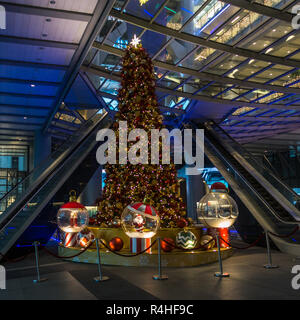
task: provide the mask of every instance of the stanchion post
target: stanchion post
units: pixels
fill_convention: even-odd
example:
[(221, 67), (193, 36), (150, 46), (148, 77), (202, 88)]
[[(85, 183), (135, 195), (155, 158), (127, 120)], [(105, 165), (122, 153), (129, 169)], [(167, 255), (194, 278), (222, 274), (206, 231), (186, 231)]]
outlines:
[(217, 241), (218, 255), (220, 270), (220, 272), (216, 272), (214, 275), (217, 277), (221, 278), (225, 277), (229, 277), (230, 276), (229, 273), (223, 273), (222, 257), (221, 254), (220, 246), (219, 231), (217, 231), (217, 236), (216, 234)]
[(161, 272), (161, 239), (159, 238), (157, 238), (158, 246), (158, 273), (157, 275), (153, 275), (153, 279), (156, 280), (167, 280), (168, 278), (168, 276), (166, 275), (162, 275)]
[(269, 231), (265, 230), (266, 241), (267, 251), (268, 260), (268, 264), (266, 264), (265, 263), (264, 268), (269, 269), (279, 268), (279, 266), (277, 265), (273, 265), (272, 262), (272, 258), (271, 254), (269, 238), (268, 232)]
[(100, 258), (99, 241), (97, 237), (95, 241), (96, 241), (97, 256), (97, 260), (98, 270), (99, 276), (94, 278), (94, 279), (96, 282), (100, 282), (105, 281), (109, 279), (109, 277), (105, 276), (102, 275), (101, 264)]
[(35, 250), (36, 269), (37, 271), (37, 279), (34, 279), (33, 282), (36, 283), (47, 281), (46, 277), (41, 279), (40, 277), (39, 264), (39, 256), (38, 249), (39, 243), (40, 242), (36, 241), (32, 244), (34, 244)]

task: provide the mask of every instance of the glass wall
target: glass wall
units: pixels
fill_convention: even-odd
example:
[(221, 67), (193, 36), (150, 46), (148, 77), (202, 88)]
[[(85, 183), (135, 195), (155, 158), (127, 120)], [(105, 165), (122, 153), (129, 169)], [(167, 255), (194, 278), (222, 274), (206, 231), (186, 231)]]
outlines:
[[(19, 182), (25, 177), (28, 171), (28, 167), (29, 159), (28, 157), (29, 153), (29, 146), (7, 145), (0, 145), (0, 199), (15, 186)], [(7, 203), (1, 203), (2, 205), (0, 208), (0, 214), (5, 210), (7, 206), (11, 204), (15, 199), (11, 198), (12, 199), (7, 199)]]

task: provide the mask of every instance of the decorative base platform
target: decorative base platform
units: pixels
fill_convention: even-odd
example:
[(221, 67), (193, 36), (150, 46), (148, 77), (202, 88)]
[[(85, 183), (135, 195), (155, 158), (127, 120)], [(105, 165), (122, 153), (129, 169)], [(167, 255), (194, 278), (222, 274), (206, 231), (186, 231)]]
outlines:
[[(210, 250), (204, 250), (184, 251), (175, 249), (170, 252), (161, 251), (161, 258), (162, 266), (175, 267), (186, 267), (197, 266), (215, 262), (218, 261), (218, 256), (217, 247)], [(104, 265), (140, 266), (157, 267), (158, 263), (157, 243), (151, 249), (151, 253), (146, 253), (131, 257), (119, 256), (102, 247), (100, 250), (101, 258), (101, 263)], [(89, 227), (96, 237), (103, 240), (107, 243), (114, 237), (120, 237), (123, 241), (124, 245), (121, 251), (117, 252), (126, 255), (130, 255), (130, 239), (121, 228), (111, 228)], [(97, 254), (95, 246), (94, 244), (92, 247), (80, 255), (76, 257), (66, 260), (76, 262), (97, 264)], [(154, 241), (157, 237), (166, 238), (164, 237), (175, 239), (177, 233), (184, 229), (178, 228), (161, 228), (152, 240)], [(60, 245), (59, 250), (59, 255), (67, 257), (72, 256), (83, 249), (76, 247), (71, 247), (67, 248)], [(195, 235), (199, 242), (202, 235), (202, 227), (192, 227), (185, 229), (192, 231)], [(222, 258), (225, 259), (232, 255), (232, 248), (222, 248), (221, 251)]]
[[(218, 261), (218, 253), (216, 249), (203, 251), (189, 251), (191, 252), (174, 251), (167, 253), (162, 252), (161, 256), (162, 266), (175, 267), (184, 267), (197, 266)], [(121, 257), (105, 249), (100, 249), (101, 259), (101, 264), (106, 265), (141, 266), (157, 267), (158, 262), (158, 255), (156, 249), (151, 253), (146, 253), (132, 257)], [(70, 261), (76, 262), (97, 264), (97, 254), (96, 249), (88, 249), (86, 252), (74, 258), (70, 259)], [(78, 248), (71, 248), (59, 247), (59, 256), (72, 256), (82, 249)], [(232, 248), (223, 249), (222, 247), (221, 252), (222, 258), (225, 259), (232, 255)], [(119, 253), (126, 254), (130, 254), (129, 250), (123, 250)]]

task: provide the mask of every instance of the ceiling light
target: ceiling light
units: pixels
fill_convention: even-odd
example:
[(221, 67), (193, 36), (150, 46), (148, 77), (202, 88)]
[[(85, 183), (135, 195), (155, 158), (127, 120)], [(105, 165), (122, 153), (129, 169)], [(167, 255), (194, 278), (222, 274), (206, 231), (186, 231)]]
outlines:
[(253, 45), (256, 45), (256, 42), (253, 42)]
[(296, 35), (292, 35), (288, 37), (286, 41), (288, 41), (294, 38), (295, 36)]
[(233, 19), (231, 23), (233, 23), (237, 20), (238, 20), (240, 16), (236, 17), (234, 20)]
[(276, 32), (276, 29), (271, 30), (274, 32)]
[(271, 76), (272, 76), (272, 73), (268, 74)]
[(251, 59), (248, 64), (252, 64), (255, 60), (256, 59)]
[(35, 84), (30, 84), (31, 87), (35, 87)]
[(273, 49), (274, 48), (271, 48), (267, 49), (265, 53), (267, 54), (268, 53), (272, 51)]
[(26, 118), (28, 117), (24, 116), (24, 120), (28, 119)]

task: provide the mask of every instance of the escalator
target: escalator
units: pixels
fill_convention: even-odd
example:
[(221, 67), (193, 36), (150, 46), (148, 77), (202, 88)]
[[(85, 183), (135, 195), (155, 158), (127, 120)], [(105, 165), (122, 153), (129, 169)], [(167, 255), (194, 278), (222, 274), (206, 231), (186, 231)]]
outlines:
[[(200, 128), (204, 129), (205, 149), (205, 154), (212, 163), (221, 173), (235, 193), (255, 218), (262, 228), (272, 233), (282, 236), (291, 233), (300, 222), (300, 212), (297, 208), (297, 203), (299, 203), (299, 196), (290, 188), (281, 181), (270, 169), (266, 167), (255, 158), (221, 128), (212, 121), (203, 125), (193, 126), (196, 128)], [(298, 256), (300, 256), (300, 233), (298, 232), (292, 238), (283, 238), (270, 235), (273, 241), (281, 251)]]
[(0, 216), (0, 254), (5, 255), (16, 243), (21, 236), (25, 234), (33, 234), (32, 230), (28, 231), (37, 221), (47, 223), (55, 218), (58, 207), (67, 200), (66, 196), (71, 189), (75, 189), (78, 195), (80, 194), (98, 167), (96, 159), (96, 151), (98, 144), (96, 137), (98, 130), (109, 127), (112, 122), (108, 115), (95, 114), (62, 145), (36, 168), (31, 173), (4, 196), (0, 199), (0, 203), (6, 203), (10, 204)]

